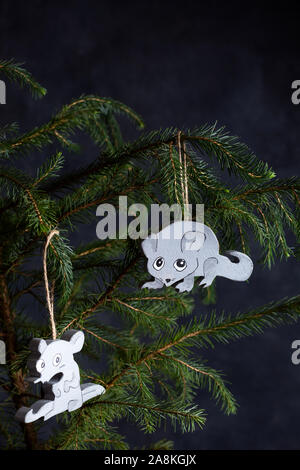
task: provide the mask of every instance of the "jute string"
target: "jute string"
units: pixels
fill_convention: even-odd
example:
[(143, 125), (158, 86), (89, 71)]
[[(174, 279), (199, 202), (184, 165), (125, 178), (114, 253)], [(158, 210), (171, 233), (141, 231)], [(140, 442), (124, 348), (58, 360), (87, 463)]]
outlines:
[(53, 340), (56, 340), (57, 334), (54, 313), (54, 281), (50, 292), (47, 270), (47, 253), (48, 247), (54, 235), (59, 235), (59, 230), (53, 229), (48, 235), (44, 249), (43, 260), (44, 279), (45, 285), (46, 296), (47, 304), (48, 309), (50, 318), (50, 323), (52, 332), (52, 336)]
[(179, 131), (178, 134), (177, 138), (178, 144), (178, 150), (180, 166), (180, 179), (181, 183), (182, 195), (183, 204), (189, 205), (188, 185), (187, 164), (187, 162), (185, 142), (181, 143), (181, 131)]

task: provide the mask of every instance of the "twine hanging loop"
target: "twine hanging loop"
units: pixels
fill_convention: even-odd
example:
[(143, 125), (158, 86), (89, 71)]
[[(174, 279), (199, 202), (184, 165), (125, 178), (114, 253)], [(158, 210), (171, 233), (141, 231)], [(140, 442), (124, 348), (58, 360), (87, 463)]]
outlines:
[(54, 314), (54, 282), (51, 292), (50, 291), (47, 270), (47, 253), (48, 247), (54, 235), (59, 235), (59, 231), (56, 229), (54, 229), (48, 234), (44, 249), (43, 260), (44, 279), (45, 285), (46, 296), (48, 311), (49, 311), (51, 328), (52, 332), (52, 336), (53, 340), (56, 340), (57, 336)]
[(185, 148), (185, 144), (184, 140), (182, 145), (181, 142), (181, 130), (179, 130), (177, 135), (178, 151), (180, 166), (180, 177), (182, 192), (182, 198), (183, 204), (187, 205), (189, 204), (188, 185), (187, 164), (187, 160)]

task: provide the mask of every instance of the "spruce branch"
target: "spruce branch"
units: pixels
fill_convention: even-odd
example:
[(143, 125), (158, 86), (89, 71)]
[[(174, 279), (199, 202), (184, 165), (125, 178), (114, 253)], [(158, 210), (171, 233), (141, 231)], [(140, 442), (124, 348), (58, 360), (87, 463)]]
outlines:
[[(148, 208), (154, 203), (184, 204), (187, 194), (184, 184), (188, 182), (189, 203), (205, 205), (205, 223), (215, 231), (220, 242), (221, 253), (228, 249), (240, 249), (248, 254), (253, 238), (263, 263), (269, 266), (279, 258), (299, 255), (300, 178), (281, 179), (242, 142), (214, 124), (179, 130), (175, 128), (145, 132), (131, 143), (124, 140), (118, 120), (122, 114), (142, 129), (143, 123), (139, 115), (121, 102), (88, 94), (73, 100), (54, 115), (47, 123), (23, 134), (14, 123), (0, 128), (1, 185), (0, 276), (0, 324), (3, 338), (8, 342), (9, 373), (0, 374), (0, 387), (9, 396), (0, 405), (0, 431), (8, 447), (56, 449), (129, 449), (126, 437), (117, 432), (114, 426), (122, 418), (131, 421), (145, 432), (153, 432), (166, 420), (188, 432), (205, 424), (205, 413), (195, 403), (196, 391), (207, 391), (225, 414), (236, 413), (237, 404), (222, 373), (209, 366), (203, 356), (207, 348), (262, 332), (267, 328), (298, 321), (300, 311), (300, 300), (297, 296), (238, 314), (210, 312), (205, 316), (200, 312), (193, 314), (195, 308), (193, 295), (177, 293), (172, 287), (156, 292), (141, 290), (139, 285), (148, 278), (139, 240), (98, 240), (88, 243), (73, 243), (73, 233), (83, 223), (95, 221), (95, 207), (103, 202), (118, 205), (119, 196), (127, 195), (129, 204), (139, 201)], [(105, 385), (105, 395), (84, 404), (79, 411), (58, 415), (59, 426), (45, 442), (41, 442), (37, 424), (26, 426), (17, 432), (12, 417), (15, 407), (36, 401), (36, 396), (25, 387), (26, 362), (29, 354), (28, 344), (31, 337), (50, 338), (49, 324), (46, 320), (41, 253), (47, 234), (55, 228), (61, 234), (50, 241), (47, 259), (49, 279), (55, 282), (55, 321), (59, 336), (72, 327), (85, 332), (84, 356), (100, 361), (102, 372), (81, 371), (82, 379)], [(78, 131), (84, 131), (95, 143), (97, 155), (91, 160), (82, 151), (81, 167), (68, 170), (68, 158), (79, 147), (72, 141)], [(26, 175), (18, 157), (41, 149), (46, 150), (36, 171)], [(35, 90), (32, 77), (23, 73), (17, 64), (0, 62), (0, 69)], [(38, 319), (23, 309), (24, 299), (28, 294), (41, 313)], [(214, 284), (205, 292), (201, 291), (199, 300), (207, 305), (215, 302), (216, 290)], [(223, 177), (223, 170), (240, 178), (242, 182), (236, 186)], [(58, 146), (49, 159), (46, 149), (49, 144)], [(8, 420), (8, 426), (2, 425), (2, 411)], [(59, 147), (67, 147), (64, 158)], [(291, 234), (295, 239), (289, 247)]]
[[(130, 418), (130, 414), (126, 411), (131, 408), (134, 408), (140, 411), (135, 417), (135, 421), (137, 420), (145, 431), (152, 432), (157, 425), (161, 426), (161, 421), (169, 417), (173, 426), (176, 429), (177, 420), (180, 419), (179, 423), (183, 432), (189, 432), (194, 431), (196, 423), (201, 429), (205, 422), (205, 417), (203, 411), (195, 406), (186, 409), (181, 406), (170, 408), (168, 404), (164, 407), (163, 402), (161, 406), (151, 406), (138, 402), (106, 400), (101, 401), (91, 403), (87, 403), (82, 407), (86, 408), (106, 405), (110, 405), (112, 407), (117, 406), (124, 407), (125, 414)], [(143, 413), (145, 411), (151, 413), (151, 418), (147, 419)]]
[(0, 156), (7, 158), (10, 155), (17, 152), (22, 154), (26, 154), (33, 148), (40, 150), (46, 145), (51, 144), (55, 138), (68, 147), (72, 146), (72, 142), (68, 140), (68, 136), (72, 135), (76, 129), (79, 130), (88, 129), (91, 118), (94, 119), (95, 114), (104, 115), (109, 111), (120, 114), (124, 114), (132, 119), (138, 126), (142, 127), (143, 123), (137, 114), (124, 104), (108, 98), (102, 98), (92, 95), (87, 96), (83, 96), (78, 99), (74, 100), (68, 105), (64, 106), (48, 123), (36, 128), (31, 131), (13, 139), (0, 142)]

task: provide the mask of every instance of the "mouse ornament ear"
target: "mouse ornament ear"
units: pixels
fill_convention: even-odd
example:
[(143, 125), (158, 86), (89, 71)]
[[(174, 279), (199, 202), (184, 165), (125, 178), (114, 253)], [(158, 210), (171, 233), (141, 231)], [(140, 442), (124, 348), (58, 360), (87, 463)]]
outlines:
[(155, 253), (157, 249), (157, 245), (158, 241), (157, 236), (154, 234), (152, 234), (142, 242), (142, 247), (143, 251), (146, 256), (150, 256), (151, 254)]
[(205, 235), (203, 232), (195, 231), (189, 231), (191, 232), (186, 232), (183, 236), (181, 240), (181, 248), (182, 252), (189, 250), (194, 251), (198, 251), (203, 247), (205, 239)]
[(63, 334), (61, 339), (69, 342), (73, 352), (73, 354), (79, 352), (82, 348), (84, 344), (84, 333), (81, 331), (72, 330), (68, 330)]

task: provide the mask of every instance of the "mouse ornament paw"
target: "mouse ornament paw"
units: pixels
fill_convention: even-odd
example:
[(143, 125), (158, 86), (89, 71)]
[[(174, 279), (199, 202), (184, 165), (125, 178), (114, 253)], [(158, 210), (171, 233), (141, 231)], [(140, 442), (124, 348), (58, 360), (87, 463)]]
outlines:
[(176, 290), (178, 290), (180, 292), (190, 292), (192, 290), (193, 286), (189, 286), (184, 283), (180, 283), (176, 286)]
[(60, 339), (52, 340), (47, 340), (36, 338), (32, 339), (29, 346), (31, 353), (27, 363), (30, 375), (25, 379), (29, 382), (42, 384), (43, 397), (28, 407), (23, 406), (16, 412), (16, 419), (23, 423), (30, 423), (42, 418), (46, 420), (65, 411), (73, 411), (81, 407), (84, 402), (94, 397), (101, 395), (105, 392), (105, 388), (98, 384), (90, 383), (80, 384), (80, 373), (78, 365), (74, 359), (74, 354), (80, 352), (84, 343), (84, 332), (75, 330), (67, 330)]
[(155, 289), (159, 289), (163, 287), (163, 283), (160, 281), (156, 279), (155, 281), (151, 282), (147, 282), (143, 284), (142, 288)]
[(199, 277), (203, 278), (199, 284), (203, 288), (209, 287), (217, 276), (224, 277), (234, 281), (245, 281), (251, 276), (253, 269), (253, 262), (246, 254), (236, 251), (230, 251), (221, 256), (219, 252), (219, 243), (215, 234), (209, 227), (199, 222), (185, 220), (175, 222), (155, 234), (152, 234), (142, 242), (142, 249), (148, 261), (147, 266), (148, 272), (155, 279), (145, 283), (141, 288), (158, 289), (173, 286), (180, 292), (189, 292), (193, 289), (195, 278)]

